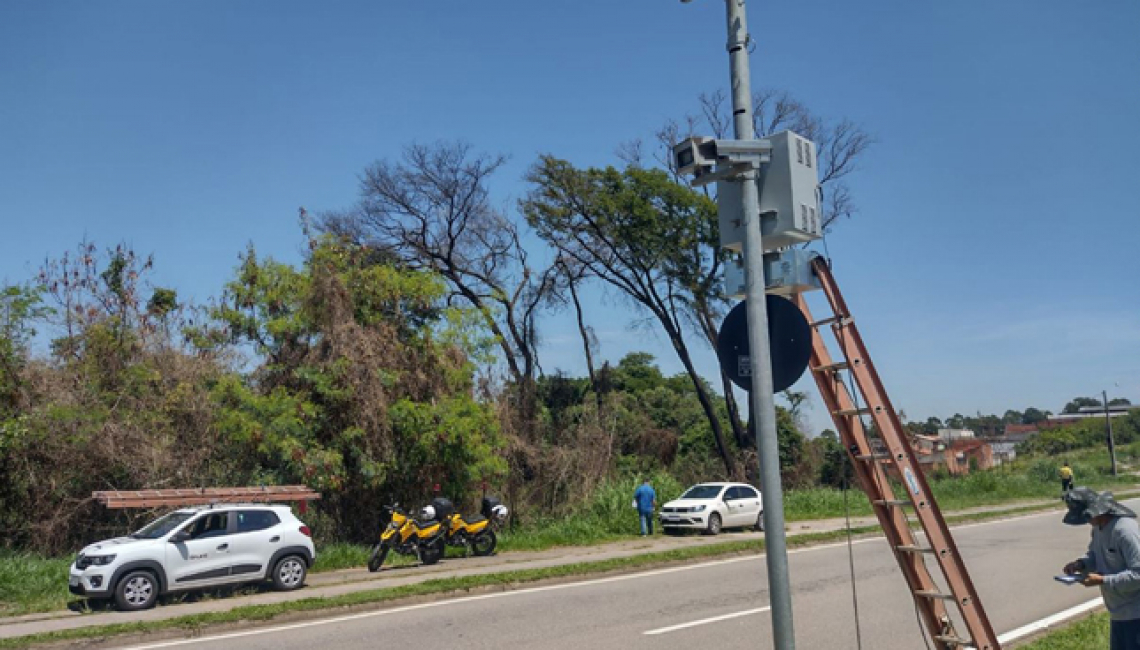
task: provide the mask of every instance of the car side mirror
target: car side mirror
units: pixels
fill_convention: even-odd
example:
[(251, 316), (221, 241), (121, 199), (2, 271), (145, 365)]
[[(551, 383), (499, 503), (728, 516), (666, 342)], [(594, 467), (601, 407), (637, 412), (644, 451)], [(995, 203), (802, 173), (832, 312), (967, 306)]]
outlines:
[(181, 543), (189, 540), (191, 536), (189, 532), (184, 530), (182, 530), (173, 534), (169, 539), (169, 543)]

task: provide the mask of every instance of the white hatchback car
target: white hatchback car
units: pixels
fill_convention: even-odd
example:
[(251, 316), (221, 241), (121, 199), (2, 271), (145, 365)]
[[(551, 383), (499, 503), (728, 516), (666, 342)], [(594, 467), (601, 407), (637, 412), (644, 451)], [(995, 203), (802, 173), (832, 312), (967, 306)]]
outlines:
[(279, 590), (292, 590), (301, 587), (315, 558), (315, 551), (309, 528), (295, 517), (289, 506), (226, 504), (177, 510), (158, 519), (129, 536), (102, 541), (85, 547), (70, 568), (69, 587), (71, 593), (94, 599), (113, 598), (120, 610), (137, 610), (152, 607), (161, 593), (268, 580)]
[(667, 533), (683, 529), (699, 529), (716, 536), (723, 528), (752, 528), (763, 531), (762, 502), (760, 492), (750, 485), (739, 483), (703, 483), (691, 487), (677, 499), (664, 504), (659, 515), (661, 527)]

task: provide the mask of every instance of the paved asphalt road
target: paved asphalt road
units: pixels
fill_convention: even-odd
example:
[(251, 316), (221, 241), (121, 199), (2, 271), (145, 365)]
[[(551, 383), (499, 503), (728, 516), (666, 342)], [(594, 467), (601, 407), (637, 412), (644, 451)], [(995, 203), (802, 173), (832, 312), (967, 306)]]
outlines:
[[(750, 556), (611, 578), (469, 597), (315, 621), (257, 628), (222, 635), (154, 643), (135, 648), (181, 647), (208, 650), (267, 648), (274, 650), (326, 648), (346, 650), (385, 647), (460, 647), (471, 650), (516, 648), (581, 649), (681, 648), (755, 649), (772, 647), (764, 560)], [(1058, 512), (955, 528), (955, 536), (997, 633), (1002, 634), (1098, 597), (1098, 590), (1057, 584), (1052, 577), (1087, 546), (1089, 529), (1063, 526)], [(802, 650), (857, 649), (847, 547), (841, 544), (793, 551), (790, 558), (798, 649)], [(856, 541), (854, 552), (863, 648), (878, 650), (914, 650), (926, 647), (904, 582), (883, 538)]]

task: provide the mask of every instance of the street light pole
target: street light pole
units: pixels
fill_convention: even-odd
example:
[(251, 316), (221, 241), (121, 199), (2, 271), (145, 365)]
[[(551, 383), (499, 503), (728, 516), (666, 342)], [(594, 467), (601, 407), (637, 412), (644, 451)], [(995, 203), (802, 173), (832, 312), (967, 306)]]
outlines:
[(1112, 476), (1117, 476), (1117, 466), (1114, 441), (1111, 419), (1107, 395), (1107, 391), (1102, 391), (1103, 403), (1106, 421), (1108, 450), (1110, 455)]
[[(758, 421), (756, 436), (765, 529), (765, 540), (774, 643), (777, 650), (794, 650), (795, 644), (785, 531), (785, 526), (769, 342), (762, 241), (759, 213), (758, 170), (752, 168), (741, 179), (745, 237), (743, 249), (746, 284), (746, 308), (752, 381), (750, 395), (752, 410)], [(745, 0), (727, 0), (727, 45), (730, 61), (734, 131), (737, 140), (751, 140), (755, 137), (752, 119), (752, 99), (748, 50), (750, 39), (747, 28)]]

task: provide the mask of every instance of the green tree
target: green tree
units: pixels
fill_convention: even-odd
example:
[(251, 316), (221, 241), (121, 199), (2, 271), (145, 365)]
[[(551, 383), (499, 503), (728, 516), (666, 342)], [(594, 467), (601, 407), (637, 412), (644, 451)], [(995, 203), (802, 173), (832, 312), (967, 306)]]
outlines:
[(0, 287), (0, 420), (5, 416), (5, 412), (16, 407), (18, 400), (18, 392), (22, 383), (22, 370), (27, 361), (28, 343), (35, 334), (35, 323), (50, 312), (42, 303), (41, 291), (38, 287), (10, 285)]
[(1101, 401), (1090, 397), (1077, 397), (1066, 404), (1062, 411), (1062, 413), (1068, 414), (1077, 413), (1084, 407), (1101, 407)]
[(377, 264), (369, 248), (327, 240), (315, 242), (303, 269), (259, 257), (251, 247), (212, 314), (235, 345), (252, 345), (263, 361), (248, 380), (230, 378), (217, 386), (214, 396), (221, 408), (219, 428), (228, 442), (250, 463), (248, 471), (268, 471), (281, 481), (300, 481), (326, 491), (327, 506), (340, 531), (361, 539), (373, 532), (374, 520), (359, 513), (378, 512), (382, 500), (393, 497), (407, 501), (428, 496), (432, 485), (440, 483), (446, 494), (462, 501), (480, 480), (500, 478), (507, 470), (501, 456), (504, 445), (493, 409), (473, 399), (473, 351), (457, 326), (472, 318), (472, 314), (445, 306), (446, 286), (436, 274)]
[[(5, 386), (17, 385), (0, 406), (0, 533), (0, 544), (51, 552), (74, 547), (109, 517), (89, 500), (92, 490), (219, 484), (230, 461), (220, 452), (207, 388), (225, 374), (225, 368), (212, 354), (187, 354), (166, 328), (156, 327), (145, 310), (150, 263), (123, 245), (103, 252), (87, 241), (75, 250), (45, 262), (36, 280), (43, 290), (5, 290), (2, 302), (7, 325), (0, 348), (18, 350), (17, 363), (2, 369)], [(52, 343), (49, 358), (29, 358), (26, 344), (34, 327), (42, 327)], [(182, 326), (177, 313), (168, 317), (174, 332)], [(52, 310), (40, 303), (40, 294)]]
[(662, 327), (689, 377), (708, 420), (720, 456), (729, 475), (735, 475), (735, 463), (709, 390), (695, 368), (686, 334), (692, 290), (710, 264), (708, 251), (716, 247), (715, 206), (710, 200), (670, 180), (665, 172), (631, 167), (622, 172), (613, 168), (581, 170), (562, 160), (545, 155), (531, 169), (527, 177), (534, 187), (521, 205), (531, 227), (562, 256), (619, 291), (647, 313)]
[(838, 440), (834, 432), (829, 432), (833, 435), (828, 436), (823, 434), (812, 442), (820, 451), (822, 458), (819, 479), (821, 485), (839, 488), (852, 485), (854, 478), (854, 473), (846, 451)]

